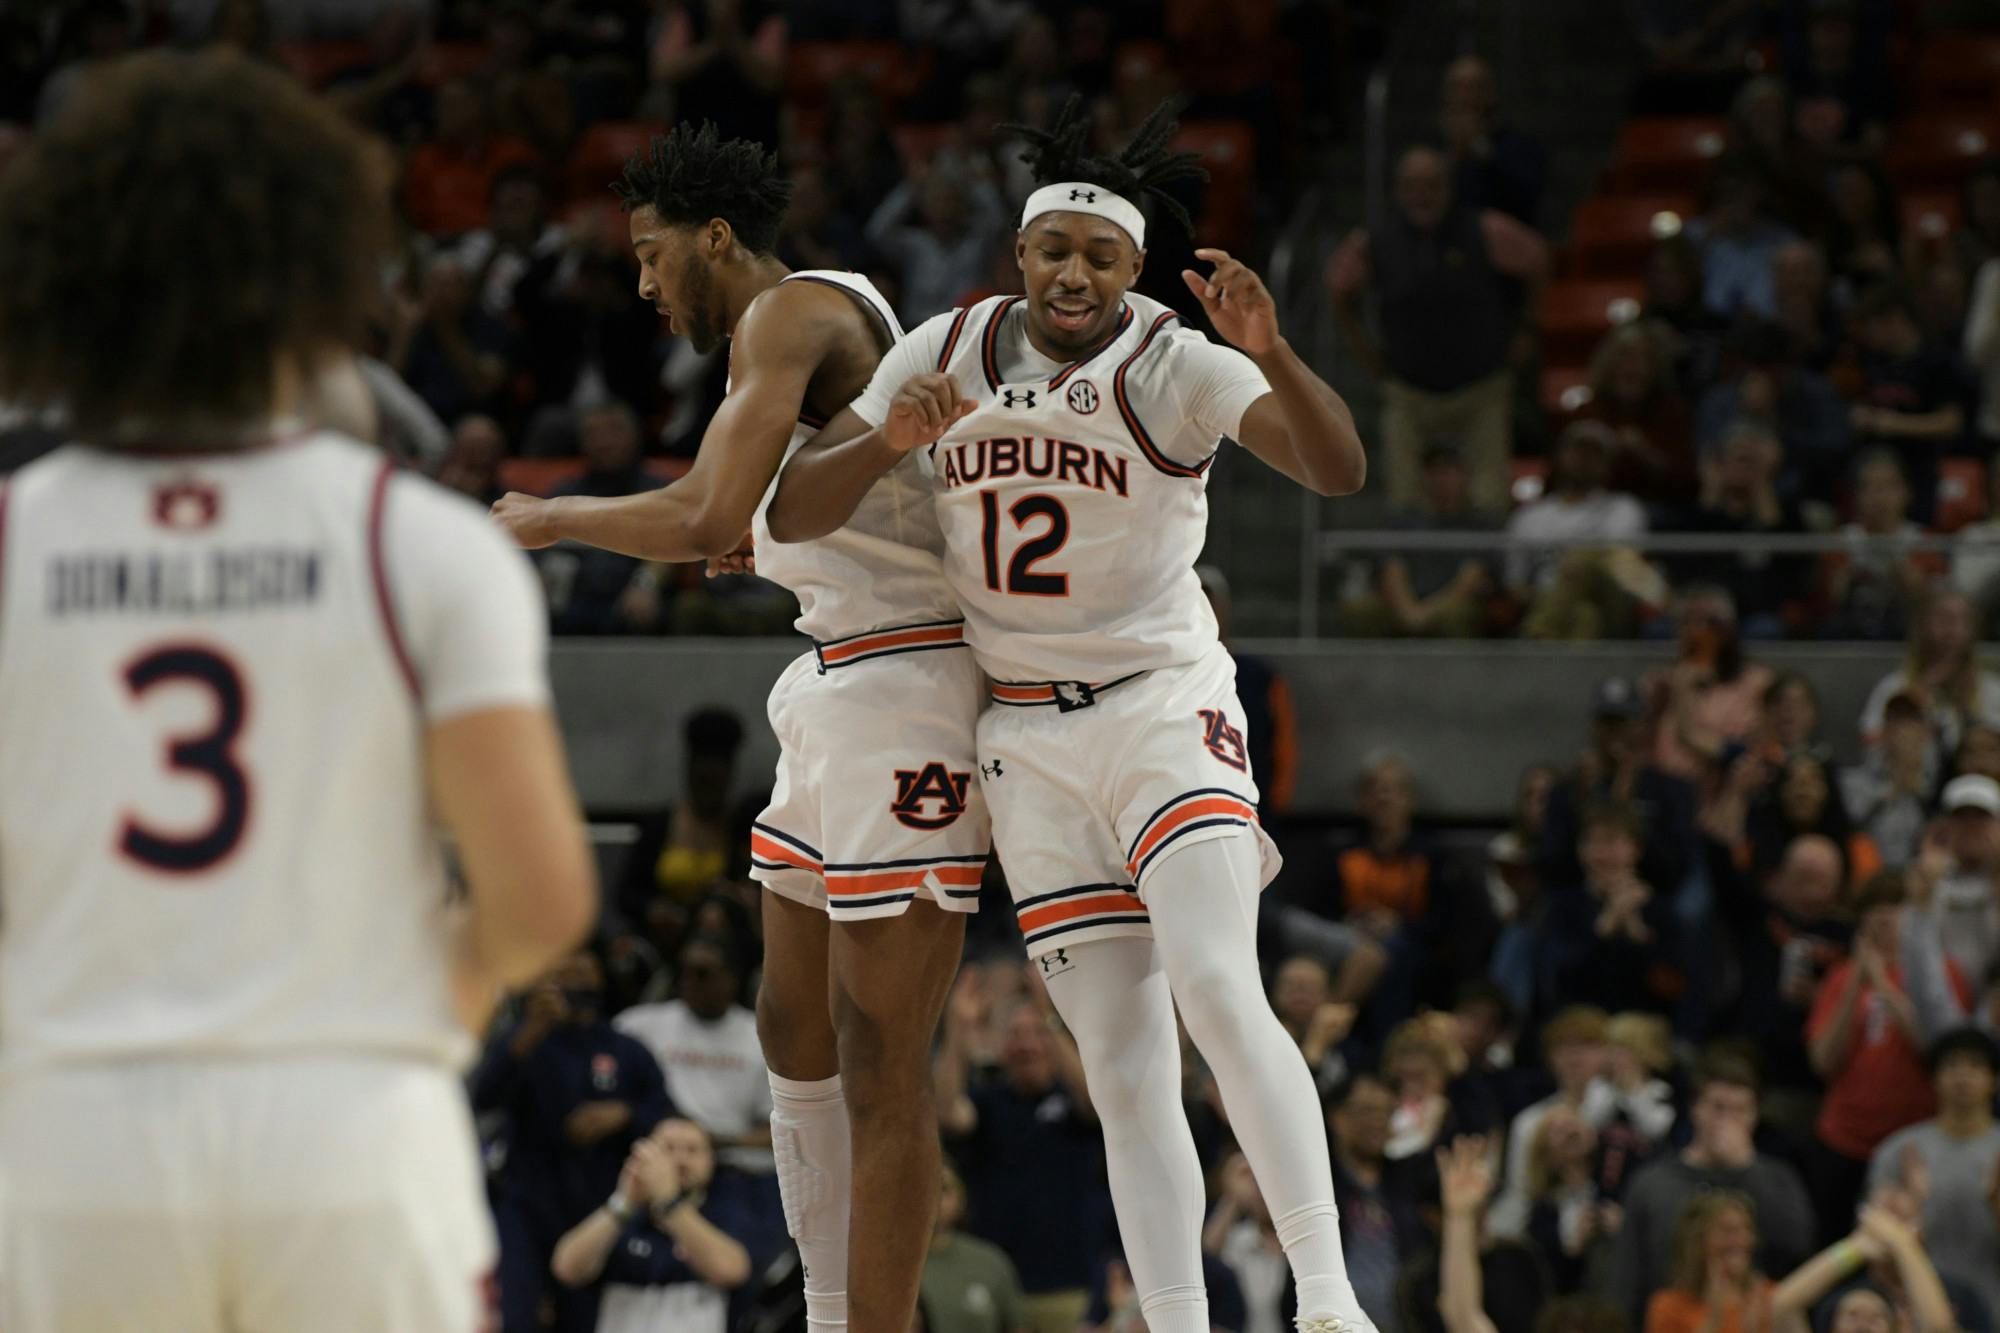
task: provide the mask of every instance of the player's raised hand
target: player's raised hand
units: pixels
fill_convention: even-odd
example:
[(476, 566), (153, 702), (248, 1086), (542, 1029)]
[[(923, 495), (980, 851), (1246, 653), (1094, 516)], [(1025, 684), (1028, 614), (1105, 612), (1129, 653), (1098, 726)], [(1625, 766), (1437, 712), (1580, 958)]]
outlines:
[(706, 563), (706, 576), (710, 578), (735, 574), (754, 574), (756, 570), (753, 538), (746, 532), (737, 548), (729, 554), (708, 559)]
[(490, 515), (522, 548), (533, 550), (547, 547), (559, 540), (559, 534), (554, 531), (550, 501), (520, 492), (508, 492), (492, 505)]
[(1218, 333), (1231, 344), (1254, 356), (1272, 351), (1281, 339), (1274, 300), (1256, 273), (1220, 249), (1204, 248), (1195, 250), (1196, 257), (1214, 264), (1214, 270), (1206, 279), (1192, 270), (1183, 270), (1183, 280), (1201, 304)]
[(883, 431), (889, 446), (899, 452), (907, 452), (935, 443), (952, 426), (976, 409), (977, 402), (963, 395), (954, 376), (939, 372), (927, 372), (908, 379), (893, 397)]

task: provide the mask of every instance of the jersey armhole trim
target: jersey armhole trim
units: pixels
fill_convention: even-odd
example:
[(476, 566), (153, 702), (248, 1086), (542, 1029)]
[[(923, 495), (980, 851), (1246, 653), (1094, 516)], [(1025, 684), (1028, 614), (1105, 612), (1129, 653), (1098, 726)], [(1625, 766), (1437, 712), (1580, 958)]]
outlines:
[(1214, 452), (1197, 464), (1185, 465), (1168, 458), (1153, 441), (1133, 408), (1125, 387), (1127, 372), (1147, 351), (1166, 326), (1180, 317), (1168, 310), (1157, 317), (1135, 351), (1115, 370), (1113, 377), (1113, 395), (1122, 420), (1145, 458), (1159, 471), (1168, 475), (1185, 478), (1201, 478), (1215, 458)]
[(1025, 297), (1013, 296), (1002, 300), (988, 317), (981, 341), (980, 353), (983, 371), (991, 392), (998, 393), (1002, 387), (997, 362), (997, 340), (1001, 324), (1012, 309), (1023, 301)]
[(956, 309), (955, 315), (937, 359), (935, 370), (941, 373), (946, 371), (964, 326), (970, 313), (970, 306)]
[(384, 540), (384, 524), (388, 491), (391, 480), (400, 469), (394, 461), (381, 465), (371, 490), (367, 529), (368, 556), (375, 599), (389, 648), (413, 700), (420, 704), (422, 699), (421, 681), (406, 645), (400, 626), (388, 577)]

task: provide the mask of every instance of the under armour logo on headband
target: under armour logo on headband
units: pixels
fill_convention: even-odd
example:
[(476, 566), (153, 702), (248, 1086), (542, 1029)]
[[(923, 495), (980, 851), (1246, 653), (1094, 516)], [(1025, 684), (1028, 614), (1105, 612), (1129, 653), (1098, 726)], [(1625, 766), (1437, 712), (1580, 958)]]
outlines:
[(1096, 202), (1098, 192), (1091, 190), (1072, 189), (1069, 193), (1069, 199), (1073, 201)]

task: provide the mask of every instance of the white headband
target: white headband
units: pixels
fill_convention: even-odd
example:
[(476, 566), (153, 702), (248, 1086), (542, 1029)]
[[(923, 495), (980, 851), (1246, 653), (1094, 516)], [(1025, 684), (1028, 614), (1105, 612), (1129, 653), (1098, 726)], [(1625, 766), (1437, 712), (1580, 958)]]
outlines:
[(1031, 193), (1024, 207), (1020, 225), (1024, 231), (1034, 219), (1046, 213), (1058, 211), (1077, 212), (1101, 217), (1121, 227), (1131, 236), (1136, 248), (1144, 249), (1145, 223), (1140, 209), (1128, 200), (1103, 186), (1087, 182), (1066, 182), (1044, 186)]

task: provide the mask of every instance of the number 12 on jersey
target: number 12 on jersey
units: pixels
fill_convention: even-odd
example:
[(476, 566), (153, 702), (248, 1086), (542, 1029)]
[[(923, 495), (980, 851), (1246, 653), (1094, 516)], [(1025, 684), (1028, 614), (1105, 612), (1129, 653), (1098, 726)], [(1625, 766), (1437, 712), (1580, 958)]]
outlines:
[(1023, 496), (1006, 509), (1015, 530), (1024, 534), (1035, 520), (1045, 520), (1048, 526), (1020, 543), (1005, 566), (1003, 584), (1000, 556), (1000, 506), (997, 492), (987, 489), (980, 491), (982, 519), (981, 540), (986, 587), (993, 591), (1022, 596), (1063, 597), (1068, 596), (1068, 575), (1060, 571), (1038, 571), (1035, 566), (1060, 551), (1069, 537), (1069, 517), (1065, 506), (1054, 496), (1039, 493)]

